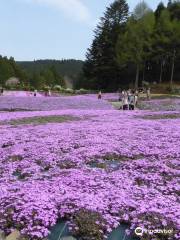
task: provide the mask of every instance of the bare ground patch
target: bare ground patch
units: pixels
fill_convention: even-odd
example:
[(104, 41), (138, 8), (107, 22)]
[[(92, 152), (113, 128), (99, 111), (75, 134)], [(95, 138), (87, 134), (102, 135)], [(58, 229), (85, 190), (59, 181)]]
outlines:
[(30, 125), (28, 124), (40, 125), (50, 123), (60, 123), (72, 121), (77, 121), (81, 119), (79, 118), (74, 116), (68, 115), (63, 115), (61, 116), (44, 116), (38, 117), (40, 116), (33, 117), (29, 117), (25, 118), (15, 119), (8, 121), (5, 122), (5, 121), (0, 122), (0, 125), (15, 125), (13, 126), (22, 125)]

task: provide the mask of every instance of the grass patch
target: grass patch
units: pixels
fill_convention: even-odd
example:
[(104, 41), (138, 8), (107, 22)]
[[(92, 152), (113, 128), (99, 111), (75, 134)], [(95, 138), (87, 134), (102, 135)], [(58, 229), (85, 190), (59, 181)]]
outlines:
[(0, 108), (0, 112), (22, 112), (33, 111), (37, 111), (35, 110), (30, 109), (18, 108)]
[(177, 114), (161, 114), (151, 115), (147, 115), (141, 118), (144, 118), (142, 119), (152, 120), (167, 119), (179, 119), (180, 118), (180, 114), (179, 113)]
[(120, 109), (122, 106), (122, 102), (118, 101), (114, 102), (116, 101), (110, 102), (110, 104), (116, 109)]
[(131, 156), (126, 156), (114, 154), (107, 154), (101, 158), (105, 161), (118, 161), (123, 162), (131, 160), (136, 160), (144, 158), (144, 155), (142, 154)]
[[(158, 99), (162, 100), (165, 99), (163, 100), (168, 99), (179, 99), (180, 97), (180, 95), (176, 94), (156, 94), (152, 93), (151, 95), (151, 99)], [(143, 100), (147, 100), (147, 95), (144, 93), (140, 93), (140, 99)]]
[(39, 125), (50, 123), (60, 123), (72, 121), (76, 121), (80, 120), (80, 118), (69, 115), (64, 115), (62, 116), (52, 116), (32, 117), (28, 118), (14, 119), (7, 122), (0, 122), (1, 125), (8, 124), (16, 126), (19, 125), (26, 125), (30, 124)]
[(179, 99), (180, 97), (180, 95), (166, 94), (153, 94), (152, 97), (152, 99)]

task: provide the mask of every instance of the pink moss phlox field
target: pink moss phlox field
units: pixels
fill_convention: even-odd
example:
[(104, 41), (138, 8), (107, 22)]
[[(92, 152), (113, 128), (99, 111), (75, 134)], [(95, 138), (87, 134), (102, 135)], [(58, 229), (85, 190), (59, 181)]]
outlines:
[(180, 98), (173, 99), (167, 98), (168, 99), (164, 99), (145, 101), (142, 103), (141, 109), (147, 110), (162, 111), (173, 111), (177, 110), (180, 111)]
[[(144, 115), (162, 114), (160, 115), (180, 113), (178, 111), (174, 112), (159, 111), (157, 114), (152, 111), (142, 111), (126, 112), (113, 110), (109, 104), (104, 101), (101, 102), (92, 97), (80, 96), (59, 99), (57, 104), (54, 98), (42, 105), (42, 98), (38, 98), (35, 108), (47, 111), (18, 112), (8, 113), (4, 112), (0, 114), (0, 122), (7, 123), (0, 126), (0, 229), (8, 232), (15, 228), (20, 229), (22, 234), (27, 235), (32, 239), (42, 239), (48, 235), (50, 229), (60, 218), (67, 218), (73, 226), (73, 217), (81, 208), (97, 212), (103, 217), (102, 229), (105, 236), (121, 222), (126, 222), (131, 225), (131, 230), (138, 226), (153, 229), (174, 229), (174, 235), (168, 238), (172, 240), (180, 238), (176, 232), (180, 227), (180, 209), (178, 196), (180, 188), (178, 184), (180, 149), (180, 119), (143, 119)], [(34, 125), (32, 124), (14, 126), (7, 122), (12, 119), (30, 118), (37, 116), (52, 116), (61, 116), (67, 115), (81, 118), (77, 121)], [(32, 103), (24, 99), (22, 104), (19, 98), (15, 98), (14, 107), (30, 107)], [(7, 98), (7, 102), (3, 99), (0, 104), (1, 108), (10, 108), (9, 101), (14, 101)], [(111, 162), (116, 163), (117, 169), (110, 168)]]
[(112, 109), (111, 105), (106, 102), (105, 100), (99, 101), (97, 101), (97, 97), (93, 95), (93, 96), (94, 97), (90, 96), (76, 95), (78, 96), (60, 97), (42, 97), (38, 98), (34, 97), (13, 97), (9, 96), (0, 98), (0, 111), (5, 110), (17, 109), (32, 110), (41, 110), (45, 111), (54, 110), (78, 109), (85, 109), (92, 110), (96, 109), (103, 110)]

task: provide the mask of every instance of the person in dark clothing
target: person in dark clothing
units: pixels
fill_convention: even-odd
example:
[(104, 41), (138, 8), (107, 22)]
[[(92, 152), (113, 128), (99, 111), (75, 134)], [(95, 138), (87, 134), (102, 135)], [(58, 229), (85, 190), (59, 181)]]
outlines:
[(129, 110), (134, 110), (135, 108), (135, 96), (133, 91), (129, 96), (128, 98), (129, 104)]
[(102, 92), (100, 91), (99, 90), (98, 97), (99, 100), (102, 99)]
[(34, 97), (38, 96), (37, 95), (37, 90), (34, 90)]
[(2, 96), (4, 92), (4, 90), (5, 89), (1, 88), (1, 94), (0, 95)]

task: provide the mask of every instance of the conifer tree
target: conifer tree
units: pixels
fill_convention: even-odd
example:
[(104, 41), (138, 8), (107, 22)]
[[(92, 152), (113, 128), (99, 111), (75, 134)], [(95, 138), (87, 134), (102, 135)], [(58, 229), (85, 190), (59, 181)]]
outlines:
[(84, 72), (87, 79), (90, 83), (93, 88), (112, 89), (116, 84), (119, 79), (119, 68), (116, 59), (116, 45), (119, 34), (124, 31), (124, 27), (128, 16), (128, 5), (125, 0), (115, 0), (106, 10), (105, 14), (101, 19), (95, 31), (95, 37), (91, 46), (88, 50), (86, 55), (87, 59), (84, 66)]

